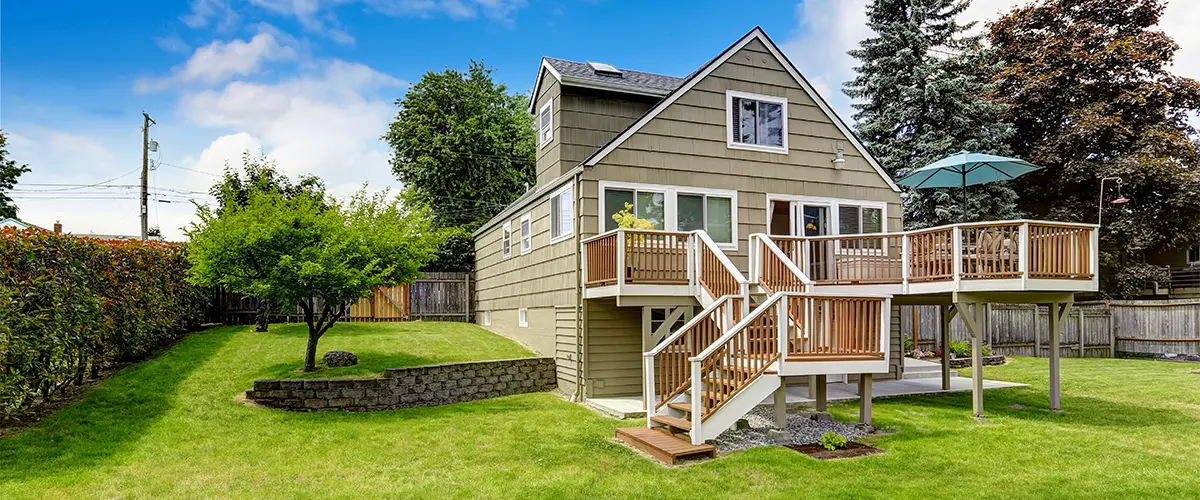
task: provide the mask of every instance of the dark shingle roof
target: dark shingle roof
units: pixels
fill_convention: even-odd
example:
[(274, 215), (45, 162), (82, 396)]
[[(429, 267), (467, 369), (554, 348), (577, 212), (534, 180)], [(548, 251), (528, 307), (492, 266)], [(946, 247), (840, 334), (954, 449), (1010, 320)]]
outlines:
[(545, 58), (547, 62), (566, 79), (568, 78), (601, 84), (607, 87), (622, 88), (636, 92), (664, 95), (678, 88), (685, 79), (676, 77), (621, 69), (622, 75), (618, 76), (603, 74), (597, 74), (587, 63), (570, 61), (551, 58)]

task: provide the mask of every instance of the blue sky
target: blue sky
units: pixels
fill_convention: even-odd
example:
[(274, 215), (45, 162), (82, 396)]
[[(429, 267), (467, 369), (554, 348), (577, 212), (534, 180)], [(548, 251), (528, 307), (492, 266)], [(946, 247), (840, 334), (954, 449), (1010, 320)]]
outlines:
[[(395, 185), (387, 163), (388, 151), (379, 139), (396, 111), (394, 101), (426, 71), (465, 67), (469, 59), (480, 59), (495, 68), (495, 77), (521, 93), (531, 88), (541, 56), (606, 62), (625, 68), (684, 76), (755, 26), (760, 24), (848, 121), (848, 102), (840, 92), (840, 83), (852, 77), (853, 62), (844, 52), (870, 33), (862, 22), (863, 0), (756, 1), (750, 10), (741, 2), (662, 2), (502, 0), (220, 0), (5, 2), (0, 13), (0, 125), (10, 136), (10, 153), (34, 170), (22, 178), (21, 218), (46, 227), (61, 219), (67, 231), (135, 234), (138, 230), (137, 203), (131, 187), (62, 191), (45, 184), (101, 182), (140, 168), (140, 112), (149, 112), (157, 122), (150, 135), (161, 145), (151, 183), (161, 195), (151, 202), (151, 225), (159, 225), (170, 239), (179, 239), (194, 210), (185, 201), (189, 191), (206, 192), (227, 160), (237, 164), (243, 151), (266, 151), (288, 174), (314, 173), (323, 177), (334, 192), (343, 195), (367, 182), (374, 189)], [(1167, 16), (1181, 28), (1165, 27), (1185, 48), (1176, 59), (1192, 61), (1199, 40), (1182, 26), (1200, 22), (1200, 9), (1179, 2)], [(1010, 0), (980, 0), (968, 11), (968, 18), (986, 20), (1017, 2)], [(121, 177), (111, 184), (137, 184), (137, 173)], [(1176, 70), (1197, 77), (1194, 66)]]

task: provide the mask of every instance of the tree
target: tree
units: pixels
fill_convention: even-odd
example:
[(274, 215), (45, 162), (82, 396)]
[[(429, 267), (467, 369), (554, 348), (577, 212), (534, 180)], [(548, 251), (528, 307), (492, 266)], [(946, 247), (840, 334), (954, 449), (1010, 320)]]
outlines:
[(1105, 207), (1101, 236), (1102, 288), (1115, 295), (1135, 294), (1142, 285), (1139, 277), (1153, 274), (1142, 261), (1144, 249), (1177, 247), (1200, 240), (1200, 148), (1187, 118), (1200, 107), (1200, 82), (1171, 74), (1168, 69), (1179, 46), (1162, 31), (1155, 29), (1165, 5), (1160, 0), (1046, 0), (1013, 10), (989, 26), (988, 36), (995, 49), (995, 100), (1004, 105), (1015, 130), (1009, 142), (1015, 153), (1045, 169), (1018, 179), (1021, 208), (1039, 218), (1096, 222), (1100, 182), (1103, 177), (1116, 176), (1123, 178), (1123, 194), (1132, 200), (1126, 205)]
[[(324, 200), (325, 187), (322, 181), (314, 176), (301, 176), (298, 182), (294, 183), (284, 174), (279, 172), (273, 161), (263, 155), (253, 156), (247, 150), (242, 157), (244, 176), (236, 169), (226, 165), (222, 181), (212, 186), (209, 191), (218, 201), (217, 211), (223, 211), (229, 207), (245, 207), (253, 193), (277, 193), (288, 199), (299, 196), (307, 196), (317, 200)], [(255, 332), (268, 332), (270, 315), (278, 311), (279, 304), (260, 297), (256, 312)]]
[[(860, 61), (855, 79), (845, 84), (844, 91), (854, 102), (857, 134), (890, 175), (897, 177), (961, 150), (1007, 155), (1006, 141), (1010, 127), (999, 120), (1001, 106), (986, 99), (989, 73), (979, 70), (982, 57), (981, 37), (964, 35), (975, 23), (959, 24), (956, 19), (968, 5), (967, 0), (876, 0), (867, 7), (868, 24), (876, 33), (849, 53)], [(917, 228), (959, 221), (962, 217), (960, 189), (919, 189), (904, 193), (905, 221), (908, 227)], [(968, 219), (1008, 219), (1017, 217), (1014, 191), (1006, 182), (968, 188)]]
[(397, 103), (400, 109), (384, 138), (392, 148), (392, 167), (399, 181), (413, 190), (417, 199), (431, 206), (438, 227), (463, 229), (461, 234), (444, 245), (438, 260), (430, 266), (442, 270), (466, 271), (473, 268), (473, 245), (467, 235), (511, 203), (536, 181), (534, 132), (531, 117), (526, 109), (527, 97), (509, 92), (506, 86), (493, 82), (490, 69), (473, 60), (466, 73), (448, 69), (440, 73), (428, 72)]
[(16, 186), (18, 176), (30, 171), (27, 165), (17, 165), (15, 161), (9, 158), (6, 148), (7, 144), (7, 135), (0, 129), (0, 218), (16, 217), (18, 210), (13, 199), (8, 196), (8, 192)]
[(197, 204), (197, 221), (185, 231), (189, 238), (190, 282), (204, 286), (222, 285), (228, 290), (301, 308), (309, 332), (303, 370), (312, 372), (316, 365), (316, 348), (321, 337), (345, 314), (350, 303), (369, 294), (373, 289), (411, 282), (419, 273), (419, 269), (432, 259), (446, 232), (433, 229), (429, 207), (407, 196), (389, 198), (387, 192), (369, 195), (362, 189), (345, 203), (305, 193), (289, 197), (277, 192), (251, 190), (244, 204), (227, 205), (222, 209)]

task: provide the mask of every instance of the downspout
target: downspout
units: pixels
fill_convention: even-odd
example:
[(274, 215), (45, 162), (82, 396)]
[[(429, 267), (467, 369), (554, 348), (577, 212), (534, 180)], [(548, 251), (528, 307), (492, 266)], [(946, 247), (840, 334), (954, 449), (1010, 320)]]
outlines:
[(584, 364), (583, 353), (584, 339), (583, 286), (581, 246), (581, 224), (582, 190), (581, 180), (583, 170), (581, 169), (575, 176), (573, 181), (575, 197), (573, 214), (574, 220), (573, 228), (575, 241), (574, 245), (576, 284), (576, 391), (570, 398), (572, 402), (582, 401), (584, 384)]

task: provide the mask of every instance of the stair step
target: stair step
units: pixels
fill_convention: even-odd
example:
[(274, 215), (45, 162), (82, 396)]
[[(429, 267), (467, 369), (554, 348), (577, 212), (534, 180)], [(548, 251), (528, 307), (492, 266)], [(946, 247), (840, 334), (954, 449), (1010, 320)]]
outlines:
[(711, 458), (715, 456), (716, 448), (709, 444), (693, 445), (688, 439), (644, 427), (636, 427), (632, 428), (617, 428), (616, 437), (634, 447), (643, 450), (664, 463), (673, 464), (680, 458), (698, 455), (706, 455)]
[(658, 415), (651, 417), (651, 421), (667, 426), (670, 430), (678, 429), (686, 432), (691, 430), (692, 425), (690, 421), (681, 418), (664, 415)]
[(669, 403), (668, 406), (669, 408), (689, 414), (691, 413), (692, 407), (692, 403)]

